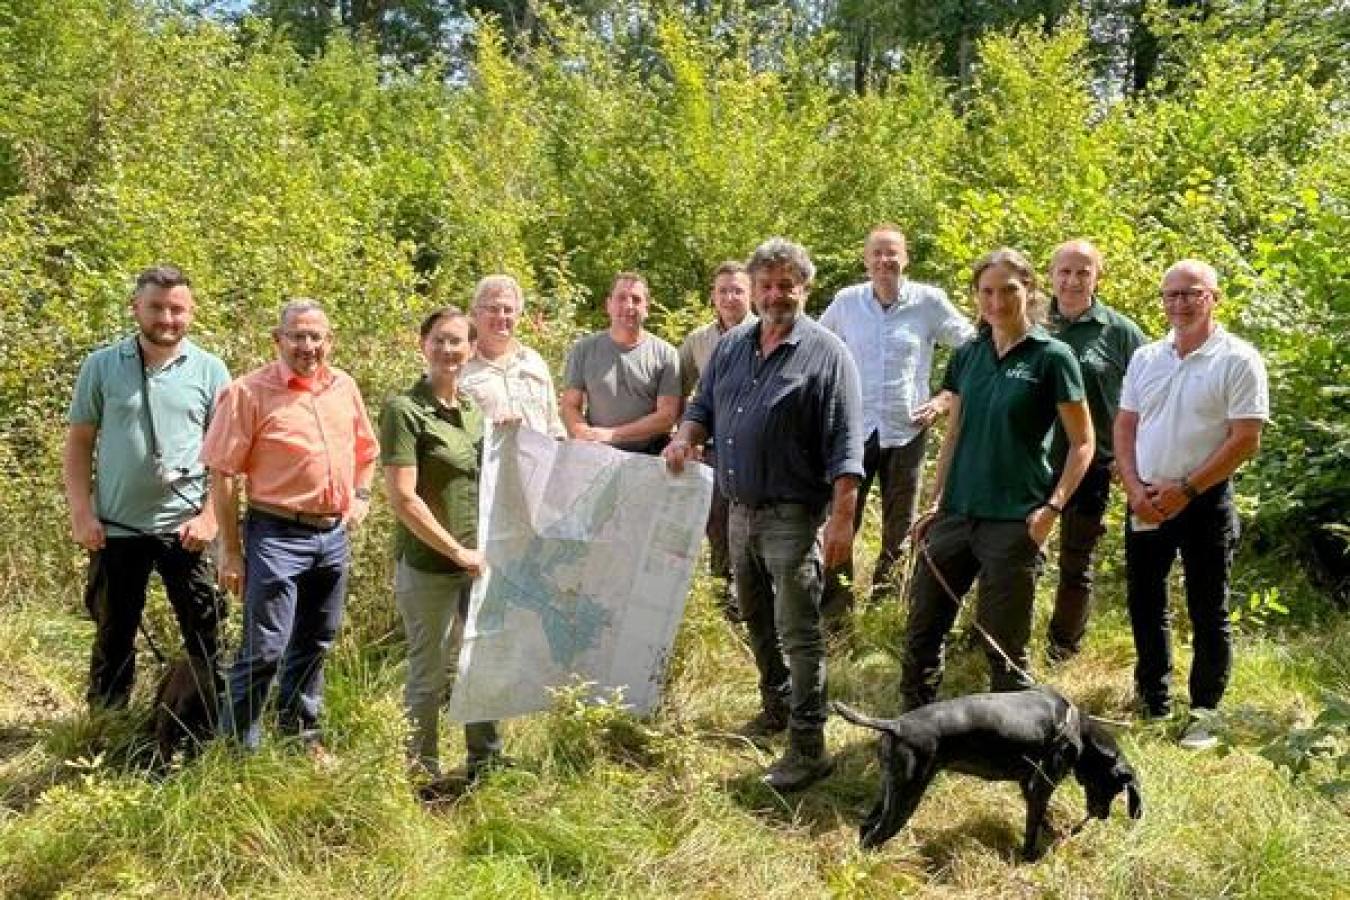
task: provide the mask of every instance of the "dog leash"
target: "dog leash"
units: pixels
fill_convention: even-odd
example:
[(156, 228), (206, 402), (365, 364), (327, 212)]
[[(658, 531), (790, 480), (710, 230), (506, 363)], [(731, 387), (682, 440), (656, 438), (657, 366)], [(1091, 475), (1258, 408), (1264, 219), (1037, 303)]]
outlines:
[[(1033, 686), (1040, 683), (1027, 672), (1016, 664), (991, 634), (973, 618), (970, 626), (987, 643), (1012, 671), (1018, 674)], [(959, 610), (963, 604), (949, 584), (929, 552), (929, 542), (925, 539), (919, 543), (919, 551), (932, 574), (947, 596)], [(1100, 723), (1128, 729), (1129, 723), (1102, 717), (1088, 713), (1081, 713), (1091, 720)]]
[[(985, 628), (975, 619), (971, 619), (971, 626), (997, 654), (1011, 671), (1019, 675), (1029, 683), (1034, 685), (1038, 683), (1026, 670), (1016, 664), (1009, 655)], [(919, 551), (928, 567), (943, 590), (959, 611), (963, 604), (962, 601), (951, 587), (930, 554), (929, 543), (926, 538), (919, 543)]]

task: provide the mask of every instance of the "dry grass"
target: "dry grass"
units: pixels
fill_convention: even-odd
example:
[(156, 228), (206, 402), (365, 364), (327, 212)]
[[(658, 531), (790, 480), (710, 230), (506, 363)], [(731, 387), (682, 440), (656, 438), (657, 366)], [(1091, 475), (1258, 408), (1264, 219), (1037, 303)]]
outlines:
[[(18, 598), (0, 619), (0, 892), (12, 896), (448, 896), (1061, 897), (1329, 897), (1350, 895), (1350, 823), (1344, 808), (1285, 778), (1246, 744), (1224, 754), (1187, 755), (1174, 746), (1175, 725), (1130, 726), (1121, 741), (1144, 781), (1148, 815), (1137, 824), (1118, 814), (1067, 836), (1082, 814), (1082, 792), (1068, 782), (1055, 797), (1051, 821), (1066, 836), (1037, 864), (1018, 860), (1023, 806), (1013, 787), (958, 777), (940, 777), (909, 826), (878, 853), (856, 848), (856, 823), (875, 792), (877, 776), (869, 734), (833, 719), (826, 734), (841, 763), (836, 776), (800, 797), (780, 798), (757, 781), (771, 754), (728, 735), (755, 707), (754, 672), (748, 651), (717, 613), (707, 583), (700, 581), (680, 635), (665, 705), (651, 723), (570, 706), (508, 724), (507, 743), (523, 764), (456, 802), (427, 808), (415, 800), (401, 763), (400, 656), (396, 640), (365, 641), (350, 631), (331, 668), (329, 710), (340, 766), (320, 773), (292, 750), (276, 745), (245, 761), (220, 746), (160, 781), (144, 773), (134, 715), (89, 719), (80, 703), (87, 628), (73, 613), (39, 597)], [(1330, 618), (1314, 629), (1242, 637), (1231, 699), (1289, 722), (1308, 720), (1318, 684), (1341, 684), (1350, 665), (1350, 626)], [(862, 613), (857, 634), (831, 648), (832, 694), (883, 714), (895, 708), (900, 609), (893, 604)], [(1048, 674), (1066, 693), (1100, 714), (1128, 721), (1130, 638), (1110, 583), (1089, 644), (1079, 659)], [(982, 653), (958, 649), (954, 654), (946, 691), (965, 692), (983, 684)], [(448, 753), (463, 752), (454, 733)]]

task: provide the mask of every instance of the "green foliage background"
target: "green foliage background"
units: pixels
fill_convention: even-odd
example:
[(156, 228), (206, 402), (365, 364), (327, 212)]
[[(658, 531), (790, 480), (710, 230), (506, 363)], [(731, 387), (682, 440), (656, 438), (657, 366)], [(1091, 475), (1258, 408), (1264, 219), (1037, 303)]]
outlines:
[(330, 304), (340, 339), (339, 362), (355, 374), (373, 403), (412, 374), (411, 326), (426, 306), (464, 301), (478, 276), (503, 269), (519, 276), (529, 293), (530, 337), (556, 365), (576, 332), (596, 322), (599, 296), (616, 270), (635, 267), (650, 275), (658, 308), (653, 327), (673, 340), (702, 317), (705, 276), (724, 257), (743, 257), (762, 237), (781, 232), (807, 244), (820, 265), (815, 304), (859, 276), (859, 242), (871, 223), (893, 219), (911, 234), (914, 276), (942, 283), (962, 298), (969, 261), (1001, 243), (1018, 246), (1042, 261), (1059, 240), (1089, 235), (1110, 261), (1104, 294), (1158, 335), (1165, 326), (1154, 294), (1161, 269), (1184, 254), (1215, 261), (1228, 293), (1220, 315), (1259, 346), (1271, 364), (1276, 420), (1243, 490), (1270, 552), (1309, 561), (1332, 589), (1345, 590), (1344, 512), (1350, 503), (1347, 354), (1340, 341), (1350, 321), (1350, 135), (1344, 115), (1350, 88), (1324, 61), (1290, 62), (1280, 27), (1234, 33), (1181, 24), (1172, 31), (1158, 89), (1108, 101), (1092, 64), (1090, 30), (1081, 20), (983, 37), (967, 84), (940, 77), (931, 58), (914, 52), (881, 94), (838, 91), (830, 31), (796, 37), (788, 19), (705, 19), (639, 6), (649, 26), (640, 53), (544, 6), (530, 44), (510, 44), (490, 20), (479, 22), (456, 65), (407, 68), (336, 31), (321, 52), (301, 56), (285, 32), (255, 18), (226, 24), (136, 0), (66, 0), (60, 3), (0, 3), (0, 527), (34, 537), (7, 549), (38, 569), (70, 570), (71, 551), (56, 528), (23, 525), (61, 521), (58, 448), (71, 379), (82, 355), (126, 329), (128, 282), (143, 265), (170, 259), (192, 273), (201, 304), (196, 334), (239, 372), (268, 357), (267, 328), (284, 297), (309, 294)]
[[(988, 13), (970, 55), (944, 44), (891, 55), (880, 37), (882, 0), (774, 3), (763, 0), (491, 0), (462, 7), (531, 13), (528, 24), (480, 22), (443, 63), (404, 43), (352, 41), (349, 27), (306, 28), (297, 17), (215, 20), (190, 11), (236, 0), (0, 0), (0, 893), (22, 896), (889, 896), (1327, 897), (1344, 895), (1350, 834), (1344, 807), (1275, 772), (1252, 744), (1291, 772), (1345, 783), (1346, 616), (1310, 599), (1301, 573), (1344, 598), (1350, 478), (1350, 256), (1350, 86), (1344, 75), (1346, 15), (1307, 0), (1082, 4), (1129, 8), (1151, 28), (1149, 87), (1119, 96), (1100, 66), (1101, 21), (1064, 18), (1068, 4), (890, 3), (896, 15)], [(65, 411), (79, 360), (130, 327), (126, 300), (136, 271), (169, 260), (191, 273), (200, 302), (195, 337), (241, 372), (271, 357), (267, 332), (283, 299), (308, 294), (327, 303), (339, 333), (338, 363), (356, 375), (372, 408), (417, 371), (412, 328), (429, 306), (466, 301), (478, 276), (506, 269), (528, 288), (527, 338), (558, 368), (573, 337), (602, 318), (598, 300), (618, 268), (648, 273), (659, 306), (651, 325), (672, 340), (706, 317), (707, 272), (777, 232), (805, 242), (820, 266), (814, 306), (859, 276), (862, 235), (880, 220), (900, 222), (911, 237), (912, 274), (964, 297), (969, 262), (1000, 243), (1021, 247), (1042, 263), (1058, 241), (1086, 234), (1107, 253), (1106, 298), (1161, 334), (1157, 279), (1170, 261), (1194, 254), (1217, 263), (1227, 292), (1220, 316), (1259, 347), (1270, 365), (1275, 419), (1239, 486), (1255, 552), (1236, 573), (1238, 656), (1231, 703), (1234, 753), (1200, 759), (1175, 748), (1175, 723), (1133, 724), (1121, 736), (1148, 788), (1147, 818), (1095, 824), (1033, 867), (1017, 864), (1016, 792), (962, 777), (936, 785), (912, 827), (879, 855), (856, 852), (855, 822), (877, 787), (869, 740), (837, 720), (829, 726), (840, 773), (791, 803), (757, 783), (767, 753), (724, 738), (755, 707), (753, 663), (699, 579), (673, 653), (664, 709), (646, 723), (565, 692), (554, 711), (508, 724), (508, 747), (524, 764), (447, 811), (417, 805), (402, 761), (401, 650), (391, 595), (387, 504), (358, 532), (347, 623), (330, 661), (326, 716), (340, 761), (337, 773), (315, 772), (280, 743), (245, 761), (220, 744), (160, 781), (139, 768), (149, 676), (130, 715), (88, 716), (81, 703), (89, 631), (78, 602), (84, 554), (69, 541), (59, 470)], [(1049, 677), (1088, 710), (1126, 718), (1132, 648), (1121, 601), (1118, 531), (1108, 538), (1091, 646)], [(866, 710), (891, 710), (904, 609), (888, 604), (862, 613), (854, 638), (831, 650), (831, 691)], [(947, 686), (960, 693), (984, 684), (979, 653), (953, 648)], [(997, 10), (1055, 9), (1054, 23), (996, 33)], [(254, 10), (374, 9), (377, 5), (266, 1)], [(865, 93), (851, 88), (850, 57), (873, 60)], [(1075, 786), (1064, 786), (1056, 818), (1080, 815)], [(172, 632), (164, 603), (152, 604), (150, 630)], [(436, 0), (377, 6), (449, 9)]]

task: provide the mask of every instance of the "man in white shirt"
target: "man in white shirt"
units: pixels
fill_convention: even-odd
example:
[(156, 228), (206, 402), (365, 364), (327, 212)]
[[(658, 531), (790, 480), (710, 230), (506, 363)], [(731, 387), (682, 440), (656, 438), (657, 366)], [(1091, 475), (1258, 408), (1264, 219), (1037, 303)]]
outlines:
[[(872, 579), (874, 593), (886, 588), (917, 509), (919, 479), (929, 425), (949, 408), (949, 397), (930, 397), (930, 376), (936, 344), (955, 348), (975, 335), (968, 319), (953, 306), (942, 289), (906, 279), (907, 249), (904, 235), (896, 225), (882, 223), (873, 228), (866, 239), (863, 257), (869, 280), (840, 290), (819, 321), (844, 341), (859, 370), (863, 399), (863, 432), (866, 436), (863, 480), (859, 488), (855, 530), (860, 526), (867, 495), (874, 480), (880, 481), (883, 531), (882, 545)], [(837, 620), (851, 605), (851, 593), (845, 582), (852, 579), (851, 561), (828, 575), (823, 611), (828, 618)]]
[(1167, 605), (1167, 576), (1178, 553), (1186, 574), (1187, 610), (1192, 624), (1194, 656), (1189, 680), (1192, 720), (1180, 742), (1187, 749), (1208, 749), (1217, 743), (1199, 712), (1215, 710), (1227, 686), (1232, 650), (1228, 602), (1229, 573), (1239, 534), (1230, 478), (1259, 448), (1261, 430), (1270, 413), (1265, 365), (1253, 346), (1225, 331), (1212, 316), (1221, 295), (1214, 267), (1197, 260), (1182, 260), (1167, 270), (1162, 282), (1162, 298), (1172, 329), (1165, 338), (1138, 349), (1127, 368), (1113, 434), (1118, 466), (1132, 512), (1126, 533), (1127, 597), (1137, 654), (1135, 689), (1146, 718), (1170, 714), (1171, 649)]
[(519, 419), (524, 426), (557, 439), (565, 439), (566, 433), (559, 415), (556, 393), (548, 366), (539, 354), (516, 339), (515, 331), (524, 307), (524, 295), (516, 279), (508, 275), (491, 275), (480, 280), (475, 290), (471, 311), (476, 333), (475, 356), (464, 366), (458, 384), (482, 409), (487, 420)]

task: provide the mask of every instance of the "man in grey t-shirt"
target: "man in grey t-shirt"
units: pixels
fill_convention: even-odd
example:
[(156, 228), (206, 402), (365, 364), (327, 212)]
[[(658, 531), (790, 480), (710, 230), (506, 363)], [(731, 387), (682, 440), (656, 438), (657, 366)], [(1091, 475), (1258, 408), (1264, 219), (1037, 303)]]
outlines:
[(663, 448), (680, 412), (681, 390), (677, 350), (667, 342), (645, 331), (643, 325), (648, 315), (649, 293), (645, 279), (637, 273), (625, 272), (616, 276), (605, 304), (611, 327), (577, 341), (569, 353), (565, 373), (565, 383), (560, 412), (570, 438), (602, 442), (623, 450), (656, 454)]

